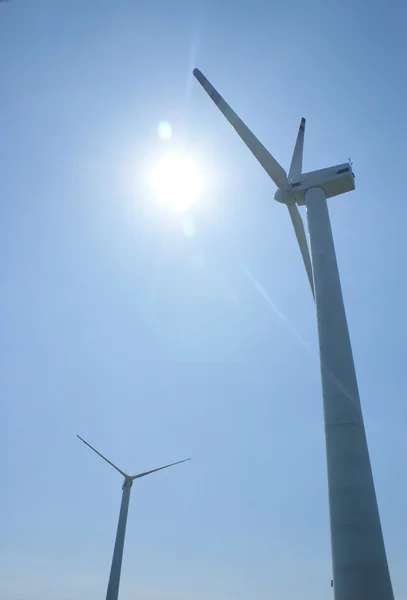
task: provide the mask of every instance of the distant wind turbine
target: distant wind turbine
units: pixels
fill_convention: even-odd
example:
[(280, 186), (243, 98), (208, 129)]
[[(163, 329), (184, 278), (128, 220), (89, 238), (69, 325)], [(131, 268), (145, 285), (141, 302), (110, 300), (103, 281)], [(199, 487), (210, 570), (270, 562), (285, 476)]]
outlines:
[(119, 591), (122, 561), (125, 536), (130, 495), (132, 485), (134, 480), (149, 475), (153, 473), (184, 462), (191, 460), (190, 458), (166, 465), (158, 468), (134, 475), (129, 475), (120, 469), (81, 437), (77, 435), (79, 439), (120, 473), (124, 478), (122, 489), (122, 498), (116, 537), (109, 579), (106, 597), (106, 600), (117, 600)]

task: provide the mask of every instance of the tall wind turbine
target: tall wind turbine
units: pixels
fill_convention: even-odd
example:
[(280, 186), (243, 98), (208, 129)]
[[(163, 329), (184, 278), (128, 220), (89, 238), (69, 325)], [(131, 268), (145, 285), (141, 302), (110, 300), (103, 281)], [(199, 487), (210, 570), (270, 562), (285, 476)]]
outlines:
[(117, 600), (119, 591), (121, 570), (125, 536), (129, 503), (131, 488), (134, 480), (167, 468), (190, 460), (190, 458), (163, 466), (155, 469), (134, 475), (129, 475), (120, 469), (86, 441), (78, 435), (77, 437), (121, 474), (124, 478), (122, 489), (122, 498), (116, 537), (109, 579), (106, 596), (106, 600)]
[[(302, 164), (305, 118), (301, 122), (288, 175), (280, 165), (241, 120), (201, 72), (196, 68), (193, 73), (198, 81), (263, 167), (278, 188), (274, 197), (277, 201), (287, 205), (315, 301), (319, 342), (326, 445), (334, 594), (335, 600), (394, 600), (375, 491), (347, 322), (345, 312), (327, 204), (326, 199), (356, 189), (350, 162), (302, 174)], [(297, 205), (306, 205), (311, 252), (310, 256), (303, 223)]]

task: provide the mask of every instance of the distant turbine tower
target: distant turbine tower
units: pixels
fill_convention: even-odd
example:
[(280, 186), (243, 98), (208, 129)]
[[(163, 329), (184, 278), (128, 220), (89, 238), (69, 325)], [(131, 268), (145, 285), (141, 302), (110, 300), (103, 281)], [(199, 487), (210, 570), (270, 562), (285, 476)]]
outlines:
[[(350, 163), (302, 174), (302, 165), (305, 119), (301, 122), (288, 176), (285, 171), (247, 127), (200, 71), (195, 69), (193, 74), (268, 174), (278, 188), (273, 198), (287, 205), (312, 291), (315, 297), (319, 343), (326, 444), (334, 592), (335, 600), (394, 600), (375, 491), (350, 340), (326, 199), (355, 189), (354, 177)], [(297, 205), (306, 205), (312, 261), (310, 257), (304, 226)]]
[(163, 469), (191, 460), (190, 458), (180, 461), (158, 468), (135, 475), (129, 475), (124, 472), (115, 465), (91, 445), (78, 435), (76, 436), (96, 453), (118, 471), (124, 477), (122, 497), (120, 512), (115, 543), (108, 585), (106, 597), (106, 600), (117, 600), (119, 591), (121, 570), (127, 519), (130, 494), (132, 485), (134, 480)]

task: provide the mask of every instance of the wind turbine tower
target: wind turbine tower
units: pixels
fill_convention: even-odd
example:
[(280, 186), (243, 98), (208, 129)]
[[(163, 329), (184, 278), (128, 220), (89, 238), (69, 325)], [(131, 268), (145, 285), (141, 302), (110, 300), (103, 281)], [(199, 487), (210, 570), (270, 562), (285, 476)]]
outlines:
[(169, 467), (191, 460), (190, 458), (166, 465), (165, 466), (135, 475), (129, 475), (120, 469), (86, 441), (78, 435), (77, 437), (121, 474), (124, 478), (122, 489), (122, 498), (116, 537), (107, 591), (106, 596), (106, 600), (118, 600), (123, 552), (131, 488), (134, 480), (138, 479)]
[[(287, 206), (292, 222), (315, 301), (319, 344), (325, 429), (334, 595), (335, 600), (394, 600), (374, 485), (350, 340), (327, 204), (327, 199), (355, 189), (354, 176), (350, 162), (303, 174), (302, 165), (305, 119), (301, 121), (290, 168), (288, 174), (246, 126), (202, 73), (196, 68), (193, 74), (207, 93), (260, 163), (278, 188), (273, 198)], [(306, 205), (311, 254), (309, 250), (303, 222), (297, 206)]]

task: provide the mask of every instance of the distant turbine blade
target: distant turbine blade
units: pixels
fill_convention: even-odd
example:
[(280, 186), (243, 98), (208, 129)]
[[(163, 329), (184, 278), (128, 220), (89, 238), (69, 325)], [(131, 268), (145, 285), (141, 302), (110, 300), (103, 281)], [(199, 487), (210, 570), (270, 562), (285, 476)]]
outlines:
[(254, 135), (226, 102), (218, 92), (201, 72), (195, 68), (193, 74), (241, 138), (271, 178), (278, 188), (286, 189), (288, 182), (287, 175), (285, 171), (275, 159)]
[(82, 438), (78, 435), (77, 436), (77, 437), (97, 454), (113, 467), (120, 473), (125, 477), (128, 477), (128, 475), (120, 469), (103, 455), (97, 450)]
[(175, 465), (191, 460), (191, 458), (189, 458), (174, 463), (168, 464), (168, 465), (145, 472), (132, 476), (132, 480), (137, 479), (153, 473), (157, 471), (162, 470)]
[(303, 151), (304, 142), (305, 126), (305, 118), (302, 118), (297, 137), (290, 168), (289, 172), (288, 179), (290, 183), (299, 179), (302, 173)]
[(287, 205), (297, 239), (300, 249), (307, 274), (313, 295), (315, 298), (314, 289), (312, 265), (305, 231), (303, 221), (295, 203)]

